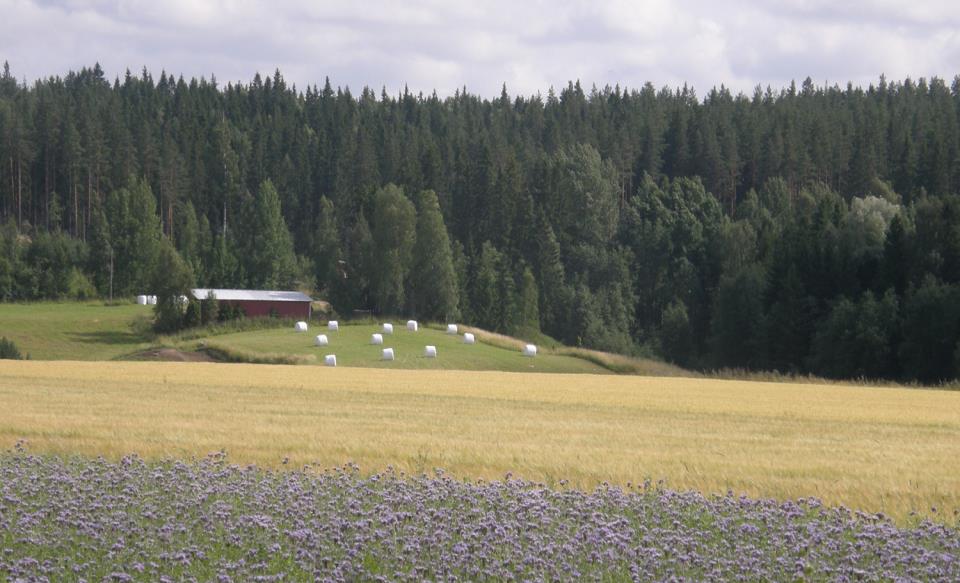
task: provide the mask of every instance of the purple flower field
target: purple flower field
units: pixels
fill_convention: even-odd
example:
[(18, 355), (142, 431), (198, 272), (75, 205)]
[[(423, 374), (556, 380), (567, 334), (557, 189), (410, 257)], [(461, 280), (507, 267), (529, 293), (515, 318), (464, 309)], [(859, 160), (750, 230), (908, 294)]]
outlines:
[(18, 451), (0, 455), (0, 579), (16, 581), (227, 581), (352, 580), (459, 581), (497, 580), (566, 581), (570, 580), (841, 581), (960, 581), (960, 529), (927, 521), (902, 529), (884, 518), (824, 507), (814, 500), (787, 502), (673, 492), (648, 483), (623, 489), (606, 486), (589, 493), (509, 479), (488, 483), (464, 483), (438, 473), (433, 477), (409, 477), (392, 471), (365, 477), (354, 467), (327, 470), (274, 471), (230, 465), (221, 453), (196, 462), (146, 462), (133, 456), (116, 461), (37, 456)]

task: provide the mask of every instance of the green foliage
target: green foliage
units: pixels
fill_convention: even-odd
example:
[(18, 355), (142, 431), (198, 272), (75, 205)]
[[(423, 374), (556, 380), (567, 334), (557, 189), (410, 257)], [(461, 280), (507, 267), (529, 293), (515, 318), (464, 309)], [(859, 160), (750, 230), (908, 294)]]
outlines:
[(893, 351), (894, 341), (899, 325), (898, 305), (895, 293), (891, 290), (878, 300), (869, 290), (856, 302), (842, 297), (835, 303), (826, 319), (820, 322), (813, 343), (812, 368), (825, 376), (836, 378), (866, 378), (870, 379), (889, 378), (898, 372), (892, 368), (896, 361)]
[(292, 286), (297, 269), (292, 238), (282, 215), (280, 195), (271, 180), (267, 180), (261, 183), (255, 198), (251, 214), (247, 221), (244, 261), (245, 268), (250, 286), (257, 289), (286, 289)]
[(5, 337), (0, 337), (0, 359), (17, 360), (22, 360), (23, 356), (14, 342)]
[(765, 272), (760, 265), (753, 265), (745, 268), (734, 275), (726, 275), (721, 279), (711, 324), (712, 332), (712, 350), (718, 365), (743, 368), (760, 367), (765, 363), (765, 314), (763, 301), (766, 290)]
[(327, 197), (322, 197), (319, 202), (317, 224), (314, 235), (314, 265), (317, 288), (331, 291), (341, 276), (339, 262), (342, 257), (333, 203)]
[(201, 302), (191, 297), (188, 301), (183, 315), (182, 324), (182, 328), (193, 328), (202, 325), (202, 313)]
[(160, 224), (157, 213), (156, 200), (147, 180), (130, 178), (126, 186), (110, 192), (106, 198), (102, 218), (108, 226), (105, 232), (97, 237), (105, 237), (98, 252), (100, 277), (101, 293), (108, 293), (112, 290), (112, 295), (132, 295), (150, 290), (150, 278), (156, 264), (160, 243)]
[(69, 298), (82, 301), (96, 298), (98, 295), (97, 289), (84, 273), (78, 267), (72, 267), (67, 278), (66, 294)]
[(527, 265), (523, 270), (519, 295), (519, 303), (518, 330), (525, 334), (532, 332), (536, 333), (540, 331), (539, 293), (536, 281), (532, 271)]
[(199, 324), (206, 325), (216, 322), (220, 320), (220, 307), (215, 295), (212, 290), (208, 291), (207, 296), (199, 301)]
[[(571, 343), (630, 352), (643, 345), (694, 363), (840, 375), (877, 370), (863, 359), (844, 367), (824, 356), (816, 345), (851, 311), (867, 310), (867, 291), (881, 305), (892, 288), (899, 322), (884, 351), (892, 362), (885, 373), (907, 380), (955, 375), (954, 345), (944, 348), (923, 334), (931, 318), (929, 278), (946, 287), (960, 285), (960, 121), (956, 85), (937, 78), (860, 87), (793, 87), (735, 96), (723, 88), (707, 91), (603, 88), (586, 93), (577, 82), (543, 96), (485, 99), (461, 91), (448, 98), (351, 92), (328, 85), (296, 91), (279, 75), (221, 88), (208, 80), (128, 75), (113, 85), (96, 66), (22, 86), (6, 75), (0, 101), (0, 293), (2, 302), (99, 296), (117, 298), (150, 292), (163, 237), (169, 238), (204, 287), (319, 289), (342, 315), (365, 309), (484, 324), (505, 332), (530, 327), (535, 286), (540, 330)], [(436, 204), (421, 205), (419, 192), (435, 191)], [(751, 290), (746, 298), (735, 298), (737, 285)], [(402, 193), (418, 193), (416, 210)]]
[(689, 319), (686, 307), (682, 301), (677, 300), (669, 304), (663, 312), (660, 337), (664, 356), (673, 363), (683, 365), (687, 364), (693, 350), (693, 342)]
[(445, 321), (456, 316), (459, 299), (458, 288), (451, 247), (436, 193), (430, 190), (420, 192), (417, 198), (417, 213), (416, 239), (413, 250), (412, 268), (409, 277), (411, 292), (408, 299), (410, 313), (427, 320)]
[(960, 286), (944, 283), (929, 275), (919, 287), (909, 290), (903, 303), (903, 323), (902, 332), (903, 340), (898, 351), (903, 368), (913, 372), (920, 381), (935, 382), (955, 378), (958, 372), (955, 366), (956, 347), (960, 337)]
[(180, 256), (172, 244), (166, 239), (161, 239), (155, 269), (152, 275), (151, 288), (156, 291), (157, 303), (154, 310), (155, 316), (154, 328), (157, 332), (168, 333), (181, 329), (184, 325), (184, 318), (189, 302), (183, 299), (190, 297), (190, 290), (194, 281), (194, 276), (189, 266)]
[(377, 311), (386, 314), (399, 314), (405, 305), (406, 295), (406, 285), (413, 258), (413, 251), (416, 235), (416, 211), (413, 204), (404, 194), (402, 189), (391, 183), (375, 192), (372, 237), (372, 269), (369, 273), (372, 298)]

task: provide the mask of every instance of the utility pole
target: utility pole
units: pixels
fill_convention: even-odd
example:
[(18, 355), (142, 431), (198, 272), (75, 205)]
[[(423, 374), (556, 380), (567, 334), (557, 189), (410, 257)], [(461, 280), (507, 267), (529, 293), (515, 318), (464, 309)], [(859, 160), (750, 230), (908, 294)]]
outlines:
[(112, 245), (110, 247), (109, 279), (109, 296), (111, 303), (113, 300), (113, 286), (114, 264), (114, 253)]

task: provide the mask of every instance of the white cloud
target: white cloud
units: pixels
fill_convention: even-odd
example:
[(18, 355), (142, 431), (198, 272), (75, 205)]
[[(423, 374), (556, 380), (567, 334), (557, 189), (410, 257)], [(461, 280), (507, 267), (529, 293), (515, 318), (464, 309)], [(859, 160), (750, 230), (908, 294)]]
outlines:
[(654, 86), (692, 84), (701, 95), (719, 83), (749, 93), (755, 85), (779, 87), (809, 76), (818, 82), (868, 84), (884, 73), (891, 79), (937, 75), (952, 79), (960, 62), (960, 4), (952, 1), (900, 0), (737, 0), (730, 2), (698, 0), (529, 1), (371, 0), (367, 2), (210, 0), (94, 0), (0, 0), (0, 57), (9, 60), (17, 77), (31, 79), (60, 74), (99, 61), (110, 76), (145, 67), (158, 74), (161, 69), (188, 77), (215, 74), (220, 81), (247, 81), (258, 71), (270, 75), (276, 67), (301, 88), (329, 77), (335, 85), (350, 86), (356, 94), (364, 84), (394, 93), (406, 84), (414, 91), (450, 93), (463, 86), (487, 96), (497, 95), (504, 82), (512, 93), (533, 94), (578, 78), (584, 86), (612, 84), (637, 88), (649, 80)]

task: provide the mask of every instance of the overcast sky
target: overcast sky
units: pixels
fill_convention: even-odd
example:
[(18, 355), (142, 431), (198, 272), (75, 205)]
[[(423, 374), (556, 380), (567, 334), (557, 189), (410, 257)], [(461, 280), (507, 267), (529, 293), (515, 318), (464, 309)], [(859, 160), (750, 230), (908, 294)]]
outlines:
[(448, 95), (461, 86), (485, 96), (496, 96), (505, 82), (510, 93), (529, 95), (579, 79), (586, 88), (608, 84), (637, 87), (650, 80), (656, 87), (692, 84), (701, 95), (719, 83), (749, 94), (756, 85), (780, 87), (810, 75), (817, 84), (870, 84), (884, 72), (888, 79), (940, 76), (950, 80), (960, 72), (960, 0), (626, 0), (602, 1), (418, 0), (333, 2), (309, 0), (255, 2), (242, 0), (0, 0), (0, 60), (8, 60), (16, 77), (30, 81), (100, 62), (109, 78), (146, 67), (158, 78), (161, 70), (190, 77), (215, 75), (220, 83), (250, 80), (257, 71), (269, 75), (278, 67), (288, 81), (302, 89), (329, 76), (333, 84), (358, 89), (365, 85), (394, 92), (406, 85), (412, 90)]

